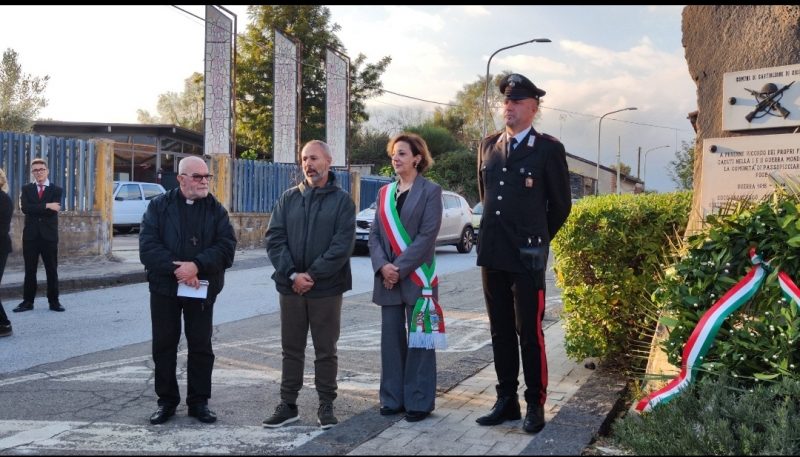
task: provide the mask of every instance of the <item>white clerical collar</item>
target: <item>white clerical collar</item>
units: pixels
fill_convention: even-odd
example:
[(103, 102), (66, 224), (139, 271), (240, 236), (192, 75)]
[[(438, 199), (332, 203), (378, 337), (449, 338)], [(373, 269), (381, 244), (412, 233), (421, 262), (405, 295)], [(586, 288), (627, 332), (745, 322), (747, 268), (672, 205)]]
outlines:
[(194, 200), (186, 199), (186, 204), (188, 205), (192, 205), (194, 204)]

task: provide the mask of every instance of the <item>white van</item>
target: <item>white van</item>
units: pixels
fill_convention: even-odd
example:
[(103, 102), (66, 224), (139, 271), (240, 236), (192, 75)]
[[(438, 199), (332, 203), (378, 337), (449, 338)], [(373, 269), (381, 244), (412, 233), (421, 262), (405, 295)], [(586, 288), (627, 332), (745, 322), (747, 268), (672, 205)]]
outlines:
[(114, 230), (120, 233), (128, 233), (134, 228), (138, 229), (148, 205), (153, 198), (166, 192), (165, 188), (159, 184), (154, 183), (136, 182), (114, 181), (113, 200), (113, 226)]

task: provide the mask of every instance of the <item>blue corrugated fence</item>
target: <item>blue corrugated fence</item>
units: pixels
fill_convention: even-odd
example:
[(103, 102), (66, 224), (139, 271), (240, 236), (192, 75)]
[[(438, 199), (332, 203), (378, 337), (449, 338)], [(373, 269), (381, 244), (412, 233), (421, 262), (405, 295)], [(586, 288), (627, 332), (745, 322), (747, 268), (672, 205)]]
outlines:
[(96, 151), (94, 142), (78, 139), (0, 131), (0, 166), (6, 172), (9, 188), (9, 194), (16, 207), (22, 185), (31, 182), (30, 163), (35, 158), (43, 158), (48, 164), (50, 181), (64, 190), (62, 197), (62, 209), (70, 211), (89, 212), (93, 210), (95, 187), (95, 169)]
[[(302, 181), (303, 175), (300, 167), (295, 164), (276, 163), (243, 159), (234, 159), (233, 163), (232, 178), (233, 185), (232, 192), (232, 212), (241, 212), (269, 213), (282, 193)], [(340, 187), (349, 192), (351, 187), (350, 173), (345, 170), (333, 170)]]

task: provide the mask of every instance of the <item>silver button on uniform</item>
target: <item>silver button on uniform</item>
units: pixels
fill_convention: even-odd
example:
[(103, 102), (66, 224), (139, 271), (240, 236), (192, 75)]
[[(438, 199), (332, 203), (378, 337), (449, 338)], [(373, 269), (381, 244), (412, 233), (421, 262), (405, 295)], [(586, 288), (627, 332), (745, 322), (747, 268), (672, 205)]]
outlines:
[(504, 199), (503, 198), (502, 195), (498, 195), (497, 199), (500, 200)]
[(500, 211), (498, 210), (494, 213), (499, 216), (500, 215)]

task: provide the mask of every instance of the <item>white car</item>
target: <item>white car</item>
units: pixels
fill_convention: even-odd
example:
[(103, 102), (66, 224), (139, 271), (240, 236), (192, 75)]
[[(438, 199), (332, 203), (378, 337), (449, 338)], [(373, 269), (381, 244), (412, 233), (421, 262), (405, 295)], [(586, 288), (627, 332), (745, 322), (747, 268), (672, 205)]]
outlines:
[[(474, 235), (472, 211), (464, 197), (454, 192), (448, 191), (442, 191), (442, 204), (443, 210), (442, 221), (436, 242), (436, 246), (449, 245), (455, 245), (459, 253), (470, 253), (474, 244)], [(376, 203), (374, 201), (370, 206), (357, 214), (356, 219), (356, 249), (364, 252), (368, 251), (369, 232), (375, 216)]]
[(483, 206), (482, 202), (478, 202), (473, 206), (472, 211), (472, 222), (474, 233), (474, 242), (477, 243), (477, 237), (480, 229), (480, 225), (482, 217), (483, 211)]
[(114, 181), (113, 200), (113, 226), (114, 230), (120, 233), (128, 233), (134, 228), (138, 228), (149, 203), (153, 198), (166, 192), (165, 188), (159, 184), (154, 183), (136, 182)]

